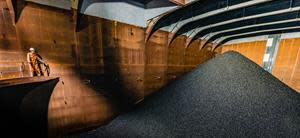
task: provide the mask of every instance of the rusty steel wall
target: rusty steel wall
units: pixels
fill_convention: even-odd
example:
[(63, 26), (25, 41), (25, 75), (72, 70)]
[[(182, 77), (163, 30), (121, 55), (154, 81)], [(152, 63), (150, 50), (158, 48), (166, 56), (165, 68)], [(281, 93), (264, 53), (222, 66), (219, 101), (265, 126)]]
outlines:
[(15, 29), (13, 25), (12, 17), (10, 16), (10, 12), (5, 0), (1, 0), (0, 3), (0, 14), (1, 12), (0, 21), (0, 46), (1, 44), (0, 51), (0, 65), (1, 63), (0, 70), (0, 79), (9, 78), (21, 77), (27, 74), (25, 70), (23, 70), (23, 65), (24, 59), (20, 54), (21, 50), (19, 45), (16, 40), (16, 33)]
[(216, 53), (208, 49), (210, 48), (204, 48), (200, 50), (199, 48), (200, 44), (199, 42), (200, 40), (195, 41), (188, 47), (185, 46), (186, 41), (187, 37), (185, 36), (180, 36), (174, 40), (170, 45), (169, 47), (168, 58), (168, 70), (167, 75), (168, 73), (168, 79), (171, 81), (179, 77), (195, 68), (198, 65), (214, 57)]
[(167, 47), (169, 33), (161, 31), (159, 31), (152, 36), (147, 44), (145, 44), (145, 28), (135, 26), (90, 16), (83, 16), (81, 20), (82, 29), (78, 32), (75, 31), (75, 25), (73, 17), (70, 11), (39, 5), (28, 2), (25, 6), (18, 21), (14, 27), (5, 0), (0, 0), (0, 22), (0, 71), (7, 71), (1, 74), (1, 79), (29, 76), (29, 68), (26, 62), (26, 54), (30, 47), (34, 47), (43, 58), (51, 66), (51, 76), (56, 77), (60, 77), (60, 81), (55, 88), (50, 100), (48, 111), (48, 128), (50, 136), (69, 133), (76, 131), (88, 129), (102, 125), (106, 123), (133, 104), (139, 102), (156, 90), (161, 88), (168, 83), (194, 68), (199, 64), (214, 56), (215, 53), (205, 50), (199, 51), (197, 41), (188, 48), (184, 47), (185, 41), (185, 37), (180, 37), (173, 42), (170, 47)]
[(299, 92), (300, 92), (300, 38), (295, 38), (291, 39), (281, 39), (277, 55), (272, 73), (273, 74), (279, 79), (287, 84), (291, 87)]
[[(56, 9), (49, 7), (28, 3), (23, 10), (22, 14), (16, 25), (16, 31), (18, 43), (19, 43), (23, 52), (27, 52), (29, 47), (35, 47), (39, 53), (43, 56), (44, 60), (51, 66), (51, 76), (56, 76), (60, 77), (60, 81), (54, 91), (49, 104), (48, 115), (48, 125), (49, 133), (54, 135), (67, 132), (103, 124), (112, 118), (116, 113), (114, 106), (115, 106), (110, 99), (105, 96), (103, 91), (90, 87), (90, 80), (83, 77), (80, 71), (79, 57), (80, 46), (77, 42), (76, 35), (77, 35), (74, 31), (74, 25), (72, 21), (72, 17), (70, 12), (65, 10)], [(85, 53), (86, 57), (92, 55), (91, 53)]]
[(247, 42), (231, 44), (223, 46), (219, 48), (222, 52), (223, 53), (230, 50), (236, 51), (242, 54), (247, 57), (251, 60), (255, 62), (257, 64), (261, 66), (262, 66), (263, 62), (263, 58), (265, 53), (266, 45), (267, 42), (265, 41), (256, 41), (252, 42)]
[(145, 96), (149, 95), (159, 89), (193, 69), (200, 64), (214, 57), (216, 53), (210, 51), (206, 49), (199, 50), (199, 40), (193, 42), (190, 47), (185, 47), (186, 40), (186, 36), (180, 36), (176, 39), (168, 46), (168, 39), (171, 34), (163, 31), (158, 31), (152, 35), (152, 36), (146, 44), (145, 50), (146, 54), (145, 69), (145, 81), (144, 85), (145, 89)]
[(144, 82), (146, 85), (144, 86), (146, 91), (145, 90), (145, 95), (149, 95), (149, 94), (165, 85), (167, 82), (166, 76), (167, 64), (167, 53), (168, 49), (166, 45), (167, 45), (168, 37), (168, 33), (163, 31), (158, 31), (152, 36), (146, 44), (145, 51), (146, 56), (145, 63), (145, 78)]

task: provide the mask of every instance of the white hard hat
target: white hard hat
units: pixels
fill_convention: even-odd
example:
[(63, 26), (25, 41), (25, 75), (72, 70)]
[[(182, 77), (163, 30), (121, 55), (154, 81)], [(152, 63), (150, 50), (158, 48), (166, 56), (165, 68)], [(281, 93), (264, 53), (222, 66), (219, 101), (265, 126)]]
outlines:
[(31, 47), (29, 50), (30, 51), (35, 51), (35, 49)]

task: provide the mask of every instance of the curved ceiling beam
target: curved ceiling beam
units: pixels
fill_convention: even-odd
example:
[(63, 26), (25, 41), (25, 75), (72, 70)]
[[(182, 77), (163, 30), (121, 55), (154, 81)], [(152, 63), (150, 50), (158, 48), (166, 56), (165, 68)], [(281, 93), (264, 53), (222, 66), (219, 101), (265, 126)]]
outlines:
[(214, 44), (213, 48), (212, 49), (213, 51), (219, 47), (220, 46), (232, 40), (244, 38), (259, 36), (268, 35), (278, 34), (287, 33), (300, 32), (300, 28), (299, 26), (297, 27), (283, 28), (271, 30), (269, 31), (263, 31), (248, 33), (243, 34), (239, 35), (235, 35), (233, 36), (227, 37), (218, 42), (219, 43)]
[(161, 15), (155, 17), (149, 20), (148, 21), (146, 31), (145, 42), (147, 42), (150, 38), (152, 35), (156, 30), (154, 32), (154, 28), (155, 26), (158, 22), (159, 21), (165, 16), (170, 13), (167, 13), (169, 12), (165, 13)]
[(186, 43), (186, 47), (187, 47), (194, 41), (205, 36), (211, 35), (212, 33), (212, 36), (217, 34), (220, 33), (236, 30), (253, 27), (279, 23), (288, 22), (295, 21), (293, 20), (298, 20), (300, 13), (300, 11), (293, 11), (295, 12), (291, 12), (274, 15), (263, 17), (256, 18), (244, 20), (229, 24), (226, 24), (209, 28), (202, 30), (199, 31), (199, 32), (191, 34), (189, 37), (191, 38), (189, 39), (188, 39)]
[(213, 36), (206, 41), (201, 48), (205, 47), (207, 44), (216, 40), (223, 37), (235, 35), (247, 33), (261, 31), (265, 31), (272, 30), (280, 28), (288, 28), (300, 26), (299, 18), (298, 20), (290, 22), (274, 24), (262, 26), (259, 26), (237, 30), (221, 33), (218, 34)]
[(289, 27), (279, 28), (273, 29), (266, 31), (264, 30), (252, 32), (243, 33), (234, 35), (226, 36), (223, 37), (218, 39), (219, 40), (217, 40), (212, 43), (217, 44), (218, 44), (222, 42), (224, 40), (228, 38), (234, 37), (238, 36), (251, 34), (256, 33), (262, 33), (266, 32), (275, 31), (287, 29), (300, 28), (297, 26), (295, 27)]
[[(182, 7), (169, 12), (163, 15), (160, 15), (159, 18), (155, 17), (156, 18), (147, 28), (147, 32), (146, 41), (150, 38), (153, 33), (161, 28), (172, 25), (174, 26), (180, 22), (180, 24), (186, 23), (194, 20), (217, 14), (218, 13), (227, 11), (235, 9), (240, 7), (244, 5), (240, 5), (238, 4), (244, 3), (248, 5), (254, 3), (260, 3), (266, 1), (271, 1), (269, 0), (199, 0), (190, 3)], [(237, 6), (232, 6), (235, 5)], [(206, 14), (208, 15), (203, 15)]]
[[(212, 16), (226, 12), (247, 7), (254, 5), (255, 5), (266, 2), (270, 1), (272, 0), (251, 0), (247, 2), (240, 1), (242, 2), (235, 5), (227, 5), (227, 7), (208, 12), (207, 13), (198, 15), (194, 17), (183, 20), (178, 21), (177, 23), (170, 26), (171, 30), (168, 30), (172, 33), (171, 34), (175, 35), (178, 30), (189, 23), (189, 22), (193, 22), (193, 21), (202, 19), (208, 17)], [(170, 41), (170, 43), (173, 37), (172, 35)]]
[(198, 28), (198, 33), (200, 29), (201, 30), (206, 29), (208, 28), (222, 25), (236, 22), (244, 20), (273, 15), (283, 13), (300, 10), (300, 0), (274, 0), (272, 1), (271, 1), (252, 6), (246, 7), (240, 9), (234, 10), (205, 18), (188, 23), (177, 31), (171, 40), (172, 41), (178, 36), (185, 33), (190, 32), (188, 31), (193, 32), (193, 30)]
[[(157, 16), (152, 18), (153, 19), (148, 20), (148, 25), (147, 25), (145, 41), (147, 42), (155, 31), (156, 31), (160, 28), (170, 25), (180, 20), (178, 13), (185, 12), (185, 10), (191, 9), (192, 7), (192, 5), (196, 4), (200, 1), (194, 1), (188, 4), (183, 6), (183, 7), (175, 9)], [(173, 20), (167, 20), (171, 17), (173, 17)], [(207, 2), (209, 1), (207, 0), (202, 0)]]

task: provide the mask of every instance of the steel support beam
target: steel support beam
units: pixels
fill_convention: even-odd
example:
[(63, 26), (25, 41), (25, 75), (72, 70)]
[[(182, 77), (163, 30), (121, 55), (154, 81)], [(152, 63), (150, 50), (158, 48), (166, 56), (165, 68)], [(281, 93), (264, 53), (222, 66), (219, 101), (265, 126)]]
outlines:
[(280, 23), (268, 25), (261, 26), (257, 26), (243, 29), (230, 31), (226, 32), (220, 33), (209, 38), (202, 46), (203, 49), (209, 42), (213, 42), (219, 38), (226, 37), (234, 35), (238, 35), (239, 34), (255, 32), (260, 31), (267, 31), (280, 28), (295, 27), (300, 26), (300, 22), (299, 17), (298, 19), (290, 22)]
[(255, 32), (247, 33), (236, 35), (228, 36), (223, 38), (214, 44), (212, 50), (214, 50), (228, 42), (232, 40), (244, 38), (253, 37), (257, 36), (270, 35), (286, 33), (300, 32), (300, 27), (298, 26), (296, 27), (280, 28), (267, 31), (259, 31)]
[(282, 23), (290, 22), (298, 20), (300, 11), (294, 11), (296, 12), (291, 12), (274, 15), (263, 17), (245, 20), (229, 24), (219, 25), (221, 26), (212, 27), (208, 28), (193, 34), (193, 35), (188, 36), (190, 37), (188, 41), (186, 43), (186, 47), (187, 47), (194, 41), (200, 38), (203, 39), (203, 37), (208, 35), (209, 33), (211, 38), (212, 37), (217, 34), (231, 31), (254, 27)]
[[(291, 1), (289, 0), (279, 0), (281, 1), (273, 1), (256, 5), (256, 6), (242, 8), (235, 11), (228, 12), (223, 14), (221, 14), (207, 18), (191, 22), (186, 25), (180, 29), (175, 34), (173, 38), (171, 39), (174, 39), (181, 34), (188, 32), (192, 32), (192, 30), (196, 34), (206, 29), (219, 26), (226, 24), (230, 24), (241, 21), (251, 19), (279, 14), (284, 13), (295, 11), (300, 11), (300, 6), (290, 7)], [(279, 2), (282, 4), (277, 7), (272, 7), (277, 4)], [(254, 9), (258, 9), (263, 12), (261, 12), (256, 14), (256, 10)], [(255, 12), (253, 13), (247, 13), (249, 8), (251, 12)], [(225, 19), (224, 22), (223, 20), (218, 18), (225, 18)], [(230, 16), (228, 17), (222, 17), (224, 16)], [(214, 20), (212, 19), (216, 19), (216, 21)], [(265, 8), (268, 7), (269, 9)], [(205, 21), (208, 20), (210, 21)]]
[(83, 14), (81, 13), (83, 2), (83, 0), (71, 0), (71, 8), (73, 16), (73, 20), (75, 24), (75, 31), (77, 32), (84, 28), (84, 26), (81, 21), (83, 17)]
[(22, 11), (25, 6), (25, 0), (6, 0), (8, 7), (10, 11), (11, 17), (12, 15), (13, 24), (16, 24), (18, 20), (21, 15)]
[(247, 2), (246, 2), (231, 6), (227, 5), (227, 7), (226, 8), (222, 8), (217, 10), (211, 11), (207, 13), (195, 16), (195, 17), (190, 18), (180, 21), (175, 24), (171, 25), (171, 30), (168, 31), (170, 31), (172, 35), (169, 39), (170, 39), (169, 42), (170, 43), (175, 39), (176, 35), (181, 28), (189, 23), (194, 21), (203, 19), (207, 17), (213, 16), (218, 14), (242, 8), (247, 7), (254, 5), (255, 5), (266, 2), (270, 1), (272, 0), (251, 0)]
[[(161, 15), (159, 15), (159, 18), (155, 17), (149, 20), (153, 21), (154, 20), (147, 28), (146, 41), (150, 38), (153, 33), (161, 28), (168, 26), (171, 26), (170, 29), (175, 24), (186, 22), (186, 24), (189, 20), (193, 20), (192, 21), (196, 18), (202, 18), (216, 14), (222, 12), (228, 11), (239, 7), (233, 7), (231, 6), (235, 6), (244, 2), (249, 3), (249, 1), (251, 2), (250, 3), (262, 1), (269, 1), (271, 0), (197, 0), (189, 3), (179, 8), (177, 8)], [(184, 20), (181, 20), (182, 17), (184, 17)], [(204, 6), (205, 4), (205, 7), (201, 7)], [(153, 19), (156, 18), (155, 20)]]

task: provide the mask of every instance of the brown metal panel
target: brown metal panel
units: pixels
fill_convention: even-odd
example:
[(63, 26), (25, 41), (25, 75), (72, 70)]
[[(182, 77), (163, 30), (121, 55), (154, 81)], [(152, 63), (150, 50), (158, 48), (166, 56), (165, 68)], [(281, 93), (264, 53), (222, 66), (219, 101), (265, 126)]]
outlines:
[(104, 52), (104, 63), (105, 67), (104, 68), (105, 74), (111, 76), (115, 76), (112, 81), (118, 80), (114, 83), (118, 84), (125, 95), (134, 102), (136, 102), (144, 98), (143, 86), (143, 82), (139, 80), (143, 79), (144, 73), (144, 51), (144, 29), (142, 28), (113, 21), (104, 20), (102, 26), (102, 33), (103, 41), (102, 41)]
[(169, 56), (168, 60), (168, 64), (171, 65), (180, 65), (184, 64), (184, 55), (186, 48), (185, 50), (185, 46), (186, 36), (180, 36), (172, 42), (169, 47), (169, 52), (168, 56)]
[(196, 66), (197, 64), (201, 64), (196, 61), (203, 58), (201, 56), (200, 58), (198, 54), (199, 52), (199, 45), (197, 45), (201, 42), (200, 40), (196, 40), (196, 41), (192, 43), (189, 47), (186, 48), (185, 53), (185, 64), (188, 65), (192, 65)]
[(199, 41), (194, 41), (189, 48), (185, 47), (186, 40), (186, 36), (180, 36), (176, 39), (168, 46), (168, 37), (172, 34), (162, 31), (156, 31), (152, 36), (147, 43), (146, 48), (146, 55), (145, 78), (145, 95), (148, 95), (159, 89), (168, 83), (178, 78), (187, 72), (188, 72), (195, 68), (196, 66), (213, 57), (215, 53), (207, 50), (199, 50)]
[(285, 39), (281, 40), (279, 50), (278, 48), (278, 53), (275, 61), (274, 68), (272, 73), (279, 79), (287, 84), (291, 87), (300, 92), (300, 78), (299, 80), (300, 72), (299, 64), (300, 56), (300, 39), (298, 38), (294, 38), (296, 39)]
[[(28, 47), (35, 47), (45, 60), (50, 64), (52, 76), (57, 76), (61, 77), (61, 81), (58, 84), (53, 93), (49, 104), (48, 121), (49, 134), (52, 135), (67, 133), (75, 130), (92, 127), (96, 125), (100, 125), (110, 120), (115, 114), (117, 109), (112, 102), (103, 95), (106, 92), (99, 90), (95, 90), (95, 88), (91, 86), (90, 80), (80, 76), (80, 71), (76, 66), (76, 58), (79, 54), (78, 52), (73, 23), (70, 20), (71, 16), (68, 11), (61, 10), (29, 3), (24, 9), (19, 21), (16, 26), (18, 42), (22, 47), (23, 52), (19, 55), (25, 58)], [(82, 54), (88, 57), (95, 59), (86, 63), (98, 63), (97, 56), (93, 53), (97, 53), (96, 47)], [(88, 68), (88, 71), (102, 72), (104, 71), (98, 70), (93, 66), (83, 66), (83, 68)], [(89, 43), (95, 43), (92, 39)]]
[(168, 32), (161, 31), (157, 31), (149, 40), (146, 45), (145, 50), (146, 57), (145, 64), (145, 79), (144, 83), (145, 87), (145, 95), (149, 95), (164, 86), (167, 82), (167, 77), (166, 72), (167, 68), (168, 46), (167, 48), (168, 36)]
[[(186, 60), (185, 64), (194, 66), (195, 67), (214, 57), (217, 52), (218, 54), (217, 50), (216, 53), (211, 51), (206, 48), (204, 48), (200, 50), (199, 49), (200, 44), (204, 41), (202, 40), (203, 41), (199, 40), (197, 40), (190, 44), (190, 45), (186, 50), (185, 54), (190, 56), (189, 57), (192, 63), (188, 63)], [(190, 68), (193, 69), (195, 68)]]
[(185, 64), (184, 66), (185, 60), (185, 54), (186, 50), (185, 46), (186, 36), (180, 36), (176, 39), (169, 45), (168, 50), (168, 69), (167, 67), (168, 80), (173, 80), (173, 78), (178, 78), (187, 72), (185, 70)]
[(13, 25), (10, 13), (7, 5), (5, 0), (1, 0), (0, 3), (1, 8), (0, 15), (1, 13), (0, 20), (0, 79), (13, 78), (21, 77), (25, 76), (28, 72), (24, 66), (22, 56), (20, 56), (20, 48), (17, 42), (16, 33), (15, 27)]
[(266, 41), (256, 41), (252, 42), (246, 42), (235, 44), (231, 44), (223, 46), (222, 50), (222, 54), (223, 53), (230, 50), (236, 51), (242, 54), (250, 59), (259, 65), (263, 66), (262, 65), (262, 62), (266, 46)]

